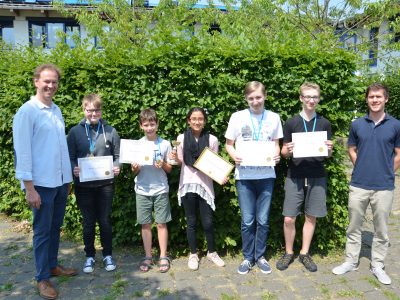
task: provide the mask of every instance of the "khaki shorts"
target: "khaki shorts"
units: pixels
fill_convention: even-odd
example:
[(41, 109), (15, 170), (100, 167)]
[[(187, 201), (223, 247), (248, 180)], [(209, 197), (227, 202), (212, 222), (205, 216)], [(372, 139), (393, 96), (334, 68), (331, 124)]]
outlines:
[(136, 194), (136, 202), (137, 220), (138, 224), (152, 224), (153, 207), (154, 205), (154, 214), (155, 222), (159, 224), (163, 224), (171, 221), (171, 212), (168, 193), (165, 193), (153, 196), (148, 196)]

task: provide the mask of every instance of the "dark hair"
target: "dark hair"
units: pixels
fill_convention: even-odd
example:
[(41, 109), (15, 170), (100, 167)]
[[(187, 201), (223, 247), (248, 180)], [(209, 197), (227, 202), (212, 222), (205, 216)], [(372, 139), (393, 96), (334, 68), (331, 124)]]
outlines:
[(205, 122), (207, 122), (207, 114), (205, 110), (206, 109), (204, 109), (200, 107), (195, 107), (191, 108), (187, 114), (186, 118), (188, 122), (190, 119), (191, 115), (195, 112), (201, 112), (203, 115)]
[(149, 122), (153, 121), (157, 123), (158, 123), (158, 118), (156, 112), (152, 109), (148, 108), (150, 109), (145, 109), (141, 111), (139, 118), (139, 123), (142, 124), (144, 123), (142, 122)]
[(61, 78), (61, 72), (59, 68), (55, 65), (50, 63), (46, 64), (43, 64), (35, 68), (34, 72), (33, 73), (33, 79), (35, 80), (39, 79), (42, 72), (46, 70), (50, 70), (55, 72), (56, 74), (57, 72), (58, 80), (62, 79)]
[(370, 91), (384, 90), (384, 96), (387, 100), (389, 97), (389, 93), (388, 88), (384, 85), (380, 83), (373, 83), (367, 87), (365, 95), (367, 100)]

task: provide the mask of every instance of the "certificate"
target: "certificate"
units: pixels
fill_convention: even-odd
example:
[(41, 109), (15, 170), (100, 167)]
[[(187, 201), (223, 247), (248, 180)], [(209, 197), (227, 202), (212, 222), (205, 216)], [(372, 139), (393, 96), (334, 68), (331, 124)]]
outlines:
[(327, 131), (318, 131), (316, 132), (312, 132), (292, 133), (292, 142), (294, 143), (293, 154), (293, 158), (310, 157), (315, 157), (328, 156), (328, 148), (325, 142), (327, 139)]
[(275, 141), (240, 141), (236, 143), (236, 149), (237, 155), (243, 159), (239, 166), (275, 166), (275, 162), (274, 157), (276, 152), (276, 148)]
[(80, 182), (84, 182), (98, 180), (110, 179), (114, 177), (113, 168), (113, 156), (99, 156), (97, 157), (92, 157), (78, 158), (78, 165), (80, 168), (79, 178)]
[(156, 150), (155, 145), (153, 142), (141, 140), (137, 140), (121, 139), (120, 144), (120, 155), (119, 159), (120, 163), (131, 163), (135, 162), (141, 165), (153, 165), (154, 151)]
[(193, 166), (198, 169), (221, 185), (223, 184), (225, 178), (227, 177), (234, 167), (233, 165), (214, 152), (209, 148), (205, 147), (201, 154), (194, 164)]

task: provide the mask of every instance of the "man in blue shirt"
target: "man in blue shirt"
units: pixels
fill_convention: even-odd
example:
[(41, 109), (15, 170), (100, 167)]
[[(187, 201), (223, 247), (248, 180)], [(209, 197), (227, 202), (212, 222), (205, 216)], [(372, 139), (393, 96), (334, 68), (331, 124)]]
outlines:
[(36, 278), (40, 295), (46, 299), (56, 299), (59, 294), (49, 280), (50, 276), (72, 276), (78, 274), (75, 269), (64, 268), (57, 262), (60, 234), (60, 228), (63, 222), (69, 186), (72, 179), (72, 175), (65, 133), (64, 121), (59, 107), (53, 103), (52, 99), (57, 90), (60, 77), (60, 71), (54, 64), (44, 64), (35, 69), (33, 79), (36, 90), (36, 95), (22, 105), (14, 117), (13, 124), (13, 135), (15, 156), (16, 178), (21, 181), (21, 185), (25, 192), (25, 198), (33, 213), (33, 243), (36, 272)]
[(348, 152), (354, 167), (349, 189), (349, 225), (347, 230), (346, 253), (346, 259), (344, 263), (331, 271), (335, 274), (340, 275), (358, 269), (359, 257), (361, 246), (361, 236), (362, 226), (366, 209), (370, 205), (372, 210), (374, 227), (374, 235), (371, 250), (371, 271), (382, 284), (391, 284), (391, 280), (385, 271), (384, 262), (389, 245), (388, 230), (388, 221), (393, 199), (395, 171), (400, 167), (400, 122), (385, 112), (385, 105), (389, 97), (387, 88), (383, 84), (375, 83), (367, 87), (366, 98), (369, 111), (367, 115), (356, 120), (351, 125), (348, 143)]

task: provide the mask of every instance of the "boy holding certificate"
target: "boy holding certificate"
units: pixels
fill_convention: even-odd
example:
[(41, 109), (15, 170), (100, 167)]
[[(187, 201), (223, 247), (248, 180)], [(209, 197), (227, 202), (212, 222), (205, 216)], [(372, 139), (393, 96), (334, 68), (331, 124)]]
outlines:
[[(75, 126), (71, 128), (67, 138), (70, 160), (73, 172), (76, 201), (82, 215), (83, 221), (83, 239), (85, 247), (84, 249), (86, 256), (83, 268), (83, 273), (93, 273), (95, 266), (95, 235), (96, 223), (99, 223), (101, 246), (102, 244), (103, 264), (106, 271), (112, 271), (116, 269), (116, 264), (112, 256), (112, 225), (111, 221), (112, 205), (114, 194), (114, 177), (120, 174), (119, 157), (120, 138), (115, 128), (108, 124), (102, 117), (103, 102), (100, 96), (96, 94), (89, 94), (82, 99), (82, 107), (84, 118)], [(82, 174), (88, 172), (80, 162), (83, 158), (92, 161), (108, 157), (112, 159), (111, 166), (111, 170), (107, 170), (106, 173), (111, 173), (111, 178), (97, 178), (92, 180), (82, 181)]]
[[(269, 226), (269, 213), (276, 174), (272, 164), (265, 164), (261, 149), (268, 143), (272, 149), (267, 151), (269, 160), (278, 163), (280, 159), (279, 139), (283, 137), (280, 116), (264, 107), (266, 95), (265, 87), (261, 82), (254, 81), (247, 84), (244, 91), (245, 100), (249, 107), (232, 114), (225, 135), (227, 152), (236, 163), (235, 174), (236, 185), (241, 214), (242, 247), (244, 259), (237, 270), (239, 274), (247, 274), (255, 263), (263, 274), (268, 274), (273, 271), (264, 256), (266, 248)], [(253, 152), (256, 159), (249, 159), (248, 154), (254, 147)], [(240, 151), (240, 144), (245, 145), (245, 151)]]
[(139, 116), (140, 128), (144, 131), (145, 135), (140, 141), (150, 142), (154, 143), (153, 165), (140, 165), (135, 162), (131, 164), (132, 171), (137, 175), (135, 179), (137, 221), (142, 227), (141, 232), (145, 252), (145, 256), (140, 264), (139, 269), (143, 272), (149, 271), (153, 264), (152, 251), (152, 230), (151, 232), (153, 207), (154, 205), (155, 221), (157, 224), (157, 228), (160, 251), (159, 266), (159, 271), (162, 273), (168, 272), (170, 265), (170, 260), (167, 255), (168, 233), (167, 222), (171, 221), (171, 213), (168, 193), (169, 189), (167, 174), (171, 172), (172, 167), (167, 161), (168, 156), (171, 151), (171, 144), (157, 135), (158, 126), (159, 124), (156, 112), (152, 109), (144, 109)]
[(325, 158), (323, 156), (313, 157), (293, 157), (293, 151), (296, 145), (292, 140), (292, 133), (307, 133), (321, 131), (326, 131), (327, 139), (324, 143), (327, 148), (329, 157), (332, 152), (333, 144), (331, 140), (331, 125), (329, 121), (323, 117), (316, 114), (316, 108), (320, 99), (320, 86), (314, 83), (304, 83), (300, 88), (300, 100), (302, 104), (302, 110), (299, 115), (294, 116), (285, 123), (284, 130), (283, 146), (281, 152), (282, 156), (290, 160), (289, 167), (285, 184), (285, 198), (283, 207), (285, 244), (286, 252), (276, 264), (278, 270), (285, 270), (294, 260), (294, 256), (293, 245), (295, 237), (295, 224), (296, 218), (301, 212), (301, 208), (304, 202), (305, 220), (303, 228), (303, 233), (302, 246), (299, 256), (299, 260), (305, 267), (308, 271), (313, 272), (317, 271), (317, 266), (313, 261), (309, 254), (309, 250), (316, 224), (316, 218), (326, 216), (326, 199), (327, 175), (324, 166), (324, 162)]

